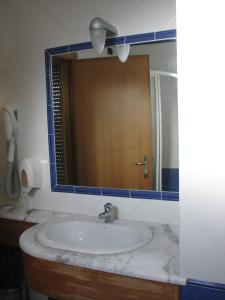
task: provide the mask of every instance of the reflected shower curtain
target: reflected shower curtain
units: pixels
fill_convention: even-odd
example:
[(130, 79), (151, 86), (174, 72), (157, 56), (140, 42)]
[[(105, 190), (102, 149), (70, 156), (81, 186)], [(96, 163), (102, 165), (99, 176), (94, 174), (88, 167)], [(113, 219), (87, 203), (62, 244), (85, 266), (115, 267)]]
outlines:
[(176, 74), (160, 71), (151, 71), (151, 102), (152, 111), (153, 155), (153, 188), (157, 191), (178, 191), (178, 172), (179, 168), (178, 155), (178, 115), (177, 92), (177, 78)]

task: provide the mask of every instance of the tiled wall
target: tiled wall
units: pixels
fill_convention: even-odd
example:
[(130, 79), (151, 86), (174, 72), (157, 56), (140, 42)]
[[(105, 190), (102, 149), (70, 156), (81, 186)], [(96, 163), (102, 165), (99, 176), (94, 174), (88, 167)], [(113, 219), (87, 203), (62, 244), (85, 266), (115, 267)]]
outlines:
[(143, 199), (135, 199), (104, 196), (77, 195), (66, 193), (50, 192), (49, 166), (48, 162), (47, 113), (45, 85), (45, 78), (44, 49), (69, 44), (84, 42), (89, 40), (89, 24), (92, 18), (99, 15), (118, 27), (121, 35), (126, 35), (172, 29), (176, 28), (175, 9), (175, 1), (161, 4), (154, 1), (146, 1), (124, 0), (119, 2), (94, 0), (70, 1), (65, 5), (62, 0), (51, 0), (45, 1), (25, 0), (19, 3), (14, 11), (15, 27), (16, 62), (14, 70), (15, 76), (14, 87), (17, 95), (16, 100), (19, 106), (19, 118), (20, 134), (18, 143), (19, 149), (19, 160), (32, 156), (37, 156), (41, 159), (44, 172), (44, 187), (29, 199), (29, 207), (40, 209), (45, 209), (92, 215), (97, 215), (102, 209), (104, 203), (110, 201), (117, 206), (120, 218), (179, 224), (179, 203), (171, 201), (165, 201), (169, 196), (164, 193), (164, 200), (158, 199)]
[(183, 287), (181, 287), (181, 292), (180, 294), (181, 300), (224, 300), (225, 298), (225, 286), (223, 285), (206, 283), (202, 282), (196, 282), (191, 280), (189, 281), (188, 281), (187, 285)]
[(179, 169), (177, 168), (163, 168), (162, 171), (162, 190), (165, 191), (171, 191), (178, 192), (179, 190)]
[[(11, 101), (13, 101), (16, 97), (16, 93), (10, 84), (13, 82), (14, 74), (13, 68), (14, 64), (15, 52), (14, 36), (15, 32), (14, 24), (14, 20), (11, 9), (6, 5), (2, 5), (0, 8), (0, 38), (1, 42), (0, 53), (0, 109)], [(5, 197), (4, 190), (4, 180), (5, 176), (6, 156), (6, 147), (3, 129), (1, 117), (0, 118), (0, 201), (11, 202)]]
[[(224, 186), (225, 144), (224, 133), (225, 123), (223, 103), (225, 98), (224, 81), (224, 45), (223, 41), (224, 13), (222, 2), (200, 1), (177, 1), (178, 29), (178, 69), (179, 79), (178, 83), (180, 154), (180, 188), (181, 222), (180, 263), (182, 275), (192, 278), (225, 283), (224, 271), (225, 235), (225, 191)], [(122, 198), (116, 198), (82, 195), (78, 196), (64, 193), (50, 193), (48, 158), (46, 106), (43, 52), (46, 48), (86, 41), (89, 39), (88, 24), (93, 17), (98, 15), (118, 26), (122, 35), (163, 30), (175, 28), (175, 1), (117, 1), (103, 1), (97, 0), (69, 1), (65, 9), (64, 1), (58, 0), (39, 1), (25, 0), (18, 4), (15, 13), (15, 27), (16, 63), (14, 67), (15, 81), (12, 77), (4, 78), (4, 86), (8, 85), (8, 102), (14, 99), (18, 102), (20, 122), (19, 155), (20, 159), (30, 156), (38, 156), (43, 160), (44, 178), (45, 185), (29, 202), (31, 207), (43, 209), (52, 209), (78, 213), (95, 214), (101, 209), (104, 201), (111, 201), (119, 207), (120, 217), (159, 221), (177, 222), (179, 218), (178, 203)], [(15, 91), (15, 97), (9, 96)], [(1, 28), (7, 28), (4, 24)]]
[[(180, 143), (179, 147), (180, 175), (180, 205), (181, 209), (180, 248), (180, 264), (181, 274), (187, 277), (207, 281), (225, 283), (225, 173), (223, 167), (225, 163), (225, 145), (224, 130), (225, 126), (224, 109), (224, 102), (225, 96), (224, 81), (225, 59), (224, 61), (225, 44), (221, 38), (224, 34), (225, 21), (222, 3), (218, 1), (214, 2), (210, 1), (206, 2), (192, 0), (187, 2), (177, 1), (178, 32), (178, 75), (179, 123)], [(209, 42), (209, 36), (213, 37), (213, 41)]]

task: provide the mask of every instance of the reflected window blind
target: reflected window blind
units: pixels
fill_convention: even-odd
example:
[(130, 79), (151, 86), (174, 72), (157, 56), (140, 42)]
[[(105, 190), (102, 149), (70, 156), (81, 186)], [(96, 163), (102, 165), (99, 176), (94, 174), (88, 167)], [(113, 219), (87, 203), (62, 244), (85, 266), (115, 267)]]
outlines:
[(64, 142), (63, 135), (64, 137), (63, 118), (63, 102), (61, 90), (60, 65), (54, 64), (53, 65), (52, 70), (53, 80), (52, 78), (53, 89), (52, 94), (53, 92), (53, 108), (54, 118), (55, 140), (55, 147), (56, 161), (57, 183), (60, 184), (65, 184), (65, 168), (64, 163), (65, 159), (64, 154)]

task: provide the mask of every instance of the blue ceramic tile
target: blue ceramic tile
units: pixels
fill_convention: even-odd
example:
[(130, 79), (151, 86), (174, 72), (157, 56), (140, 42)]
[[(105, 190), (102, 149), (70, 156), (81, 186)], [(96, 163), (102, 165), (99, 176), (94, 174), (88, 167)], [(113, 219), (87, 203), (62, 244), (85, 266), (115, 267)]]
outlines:
[(162, 200), (173, 201), (179, 201), (179, 193), (175, 192), (162, 192)]
[(55, 136), (52, 134), (50, 135), (48, 135), (49, 149), (49, 159), (50, 163), (54, 163), (54, 164), (56, 163), (55, 158), (55, 144), (54, 140)]
[(163, 191), (178, 192), (179, 190), (179, 169), (177, 168), (163, 168), (162, 171), (162, 189)]
[(125, 39), (125, 43), (130, 44), (135, 43), (139, 43), (143, 42), (152, 41), (154, 40), (155, 36), (154, 32), (150, 33), (141, 34), (126, 36)]
[(74, 193), (74, 186), (70, 185), (57, 185), (54, 187), (54, 191), (57, 192), (72, 193)]
[(125, 189), (108, 188), (101, 188), (102, 195), (104, 196), (108, 196), (123, 197), (130, 197), (130, 191)]
[(69, 52), (74, 52), (82, 50), (92, 49), (93, 48), (91, 42), (86, 42), (82, 43), (69, 45)]
[(161, 192), (151, 191), (135, 190), (131, 190), (131, 198), (139, 198), (148, 199), (161, 200)]
[(57, 182), (56, 175), (56, 164), (50, 164), (50, 171), (51, 185), (51, 189), (53, 190)]
[(69, 47), (68, 45), (64, 45), (66, 46), (62, 46), (53, 48), (46, 49), (47, 52), (51, 55), (59, 54), (63, 53), (67, 53), (69, 51)]
[(105, 46), (110, 46), (121, 45), (125, 43), (125, 37), (117, 37), (113, 38), (110, 38), (106, 40)]
[(51, 82), (52, 84), (51, 79), (52, 77), (48, 75), (46, 75), (46, 91), (47, 101), (47, 105), (52, 105), (52, 93)]
[(194, 285), (202, 287), (217, 289), (219, 289), (225, 291), (225, 284), (218, 283), (212, 282), (206, 282), (197, 280), (189, 279), (187, 281), (188, 286), (189, 285)]
[(97, 195), (101, 195), (101, 189), (96, 187), (80, 186), (75, 186), (75, 193), (84, 194)]
[(223, 286), (223, 289), (217, 289), (218, 284), (212, 285), (209, 286), (211, 287), (205, 287), (209, 285), (200, 285), (199, 285), (195, 283), (194, 285), (187, 283), (187, 285), (182, 287), (181, 288), (180, 299), (183, 300), (224, 300), (225, 298), (225, 291)]
[(161, 39), (159, 40), (164, 39), (176, 38), (176, 29), (173, 29), (171, 30), (162, 31), (156, 32), (155, 40), (156, 38), (156, 40)]
[(179, 186), (175, 186), (177, 185), (173, 186), (173, 185), (169, 187), (169, 190), (168, 187), (162, 187), (163, 192), (164, 191), (168, 191), (175, 192), (179, 193)]
[(53, 107), (51, 106), (47, 106), (47, 110), (48, 124), (48, 134), (54, 134), (54, 120), (53, 111)]
[(50, 76), (51, 74), (51, 57), (49, 53), (47, 52), (49, 51), (45, 51), (45, 69), (46, 75)]

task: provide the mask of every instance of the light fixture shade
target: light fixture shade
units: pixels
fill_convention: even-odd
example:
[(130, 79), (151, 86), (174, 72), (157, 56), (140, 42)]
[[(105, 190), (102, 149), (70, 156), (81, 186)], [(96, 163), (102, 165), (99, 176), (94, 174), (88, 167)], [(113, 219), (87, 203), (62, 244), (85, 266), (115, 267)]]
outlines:
[(91, 29), (90, 32), (91, 40), (93, 47), (99, 55), (103, 50), (105, 45), (106, 35), (106, 30), (103, 28), (99, 28), (97, 29)]
[(127, 59), (129, 54), (130, 49), (130, 45), (128, 44), (124, 45), (116, 46), (116, 50), (118, 55), (119, 60), (123, 63), (126, 62)]

